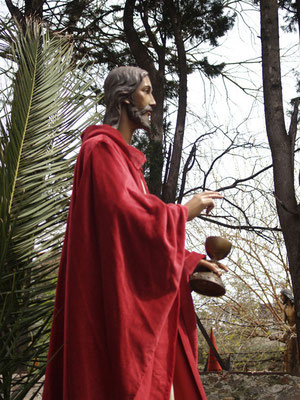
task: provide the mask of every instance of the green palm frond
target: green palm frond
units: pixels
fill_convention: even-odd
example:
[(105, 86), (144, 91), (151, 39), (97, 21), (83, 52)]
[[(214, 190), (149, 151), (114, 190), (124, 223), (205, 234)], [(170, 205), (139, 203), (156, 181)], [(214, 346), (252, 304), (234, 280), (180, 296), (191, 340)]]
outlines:
[(6, 30), (6, 41), (17, 69), (13, 86), (13, 99), (9, 119), (0, 124), (0, 323), (0, 399), (22, 399), (29, 388), (43, 373), (46, 360), (50, 322), (52, 313), (57, 271), (62, 243), (73, 174), (75, 151), (79, 143), (78, 138), (83, 126), (93, 122), (93, 117), (87, 117), (94, 104), (86, 96), (90, 83), (85, 83), (80, 74), (75, 74), (72, 62), (72, 47), (66, 38), (50, 35), (48, 31), (40, 25), (29, 20), (26, 31), (16, 28), (13, 32)]

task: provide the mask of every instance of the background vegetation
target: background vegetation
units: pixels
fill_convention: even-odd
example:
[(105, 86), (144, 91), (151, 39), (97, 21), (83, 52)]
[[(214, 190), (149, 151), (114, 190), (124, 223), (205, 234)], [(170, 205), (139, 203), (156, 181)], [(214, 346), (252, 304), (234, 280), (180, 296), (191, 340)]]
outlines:
[[(193, 1), (96, 1), (76, 0), (63, 2), (39, 0), (16, 3), (6, 0), (5, 17), (1, 26), (1, 76), (4, 82), (0, 100), (3, 105), (0, 149), (1, 189), (1, 302), (0, 307), (1, 355), (0, 359), (1, 389), (3, 398), (20, 398), (43, 372), (45, 351), (54, 297), (55, 278), (67, 212), (74, 158), (80, 142), (77, 138), (84, 127), (92, 121), (98, 121), (103, 107), (101, 96), (104, 77), (112, 67), (127, 64), (139, 65), (149, 71), (157, 104), (152, 120), (153, 128), (150, 138), (139, 134), (135, 143), (149, 156), (145, 172), (151, 191), (166, 201), (181, 201), (196, 192), (209, 189), (222, 191), (224, 198), (211, 216), (202, 215), (188, 230), (188, 248), (203, 251), (204, 238), (210, 234), (220, 234), (232, 240), (235, 249), (227, 263), (231, 270), (224, 279), (227, 287), (227, 294), (219, 301), (196, 298), (197, 312), (209, 329), (209, 320), (217, 321), (215, 334), (226, 339), (226, 345), (220, 352), (243, 351), (250, 338), (260, 342), (277, 330), (285, 331), (278, 294), (281, 287), (293, 287), (297, 308), (300, 303), (300, 277), (298, 183), (298, 150), (297, 129), (299, 100), (295, 88), (289, 106), (282, 101), (281, 66), (296, 89), (299, 84), (299, 71), (294, 63), (297, 56), (296, 44), (280, 53), (277, 37), (279, 33), (277, 18), (280, 9), (284, 30), (289, 31), (298, 30), (299, 14), (296, 1), (226, 1), (219, 0)], [(238, 50), (233, 61), (227, 52), (225, 39), (238, 28), (254, 42), (261, 38), (263, 51), (240, 59), (243, 45), (237, 41)], [(20, 386), (12, 379), (20, 369), (27, 372), (20, 380), (29, 384)], [(249, 106), (245, 116), (237, 115), (242, 98)], [(266, 131), (256, 114), (262, 117), (262, 103), (267, 117)], [(257, 31), (253, 22), (260, 12), (261, 30)], [(263, 64), (263, 80), (255, 67)], [(230, 323), (221, 323), (228, 313)], [(275, 51), (271, 54), (266, 50), (270, 47)], [(193, 102), (187, 95), (194, 93)], [(34, 19), (43, 23), (35, 26)]]

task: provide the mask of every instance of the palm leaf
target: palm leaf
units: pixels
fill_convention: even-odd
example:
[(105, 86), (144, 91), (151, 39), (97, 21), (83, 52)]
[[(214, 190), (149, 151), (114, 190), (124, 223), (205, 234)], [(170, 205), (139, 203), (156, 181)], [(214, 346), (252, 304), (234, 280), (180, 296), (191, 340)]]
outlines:
[(79, 142), (78, 137), (82, 130), (82, 122), (84, 117), (84, 125), (91, 123), (94, 117), (87, 118), (88, 112), (94, 105), (93, 100), (87, 98), (86, 94), (90, 85), (76, 72), (72, 63), (72, 47), (66, 38), (50, 35), (48, 30), (29, 20), (25, 29), (6, 30), (5, 37), (17, 70), (13, 85), (13, 99), (9, 119), (0, 125), (0, 320), (0, 387), (1, 399), (22, 399), (31, 387), (43, 374), (46, 360), (50, 322), (52, 313), (56, 279), (56, 274), (63, 237), (73, 173), (75, 152)]

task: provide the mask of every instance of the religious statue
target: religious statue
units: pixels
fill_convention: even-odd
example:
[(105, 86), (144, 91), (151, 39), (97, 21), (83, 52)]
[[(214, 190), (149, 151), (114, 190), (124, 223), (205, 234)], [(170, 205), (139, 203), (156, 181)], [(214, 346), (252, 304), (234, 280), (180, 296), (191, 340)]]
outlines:
[(176, 400), (194, 400), (207, 399), (197, 369), (197, 331), (189, 281), (189, 277), (198, 265), (208, 268), (219, 275), (223, 266), (206, 260), (203, 255), (185, 250), (185, 224), (205, 210), (209, 212), (214, 206), (215, 200), (223, 197), (219, 192), (208, 191), (197, 194), (184, 205), (166, 204), (157, 197), (149, 193), (142, 171), (146, 156), (130, 144), (133, 133), (138, 129), (151, 130), (151, 113), (156, 105), (148, 72), (137, 67), (119, 67), (109, 73), (104, 84), (106, 111), (103, 125), (90, 126), (82, 133), (82, 144), (76, 165), (67, 227), (60, 266), (43, 398), (45, 400), (169, 400), (175, 396)]

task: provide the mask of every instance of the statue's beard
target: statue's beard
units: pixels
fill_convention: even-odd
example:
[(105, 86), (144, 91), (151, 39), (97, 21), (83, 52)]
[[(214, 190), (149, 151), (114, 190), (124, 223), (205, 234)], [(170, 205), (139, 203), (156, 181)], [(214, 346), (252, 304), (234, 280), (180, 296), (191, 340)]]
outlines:
[(143, 129), (147, 131), (148, 132), (150, 132), (151, 128), (151, 123), (148, 112), (152, 112), (152, 108), (151, 106), (147, 106), (142, 109), (137, 108), (135, 104), (131, 101), (130, 104), (126, 104), (128, 117), (132, 121), (137, 125), (137, 129)]

